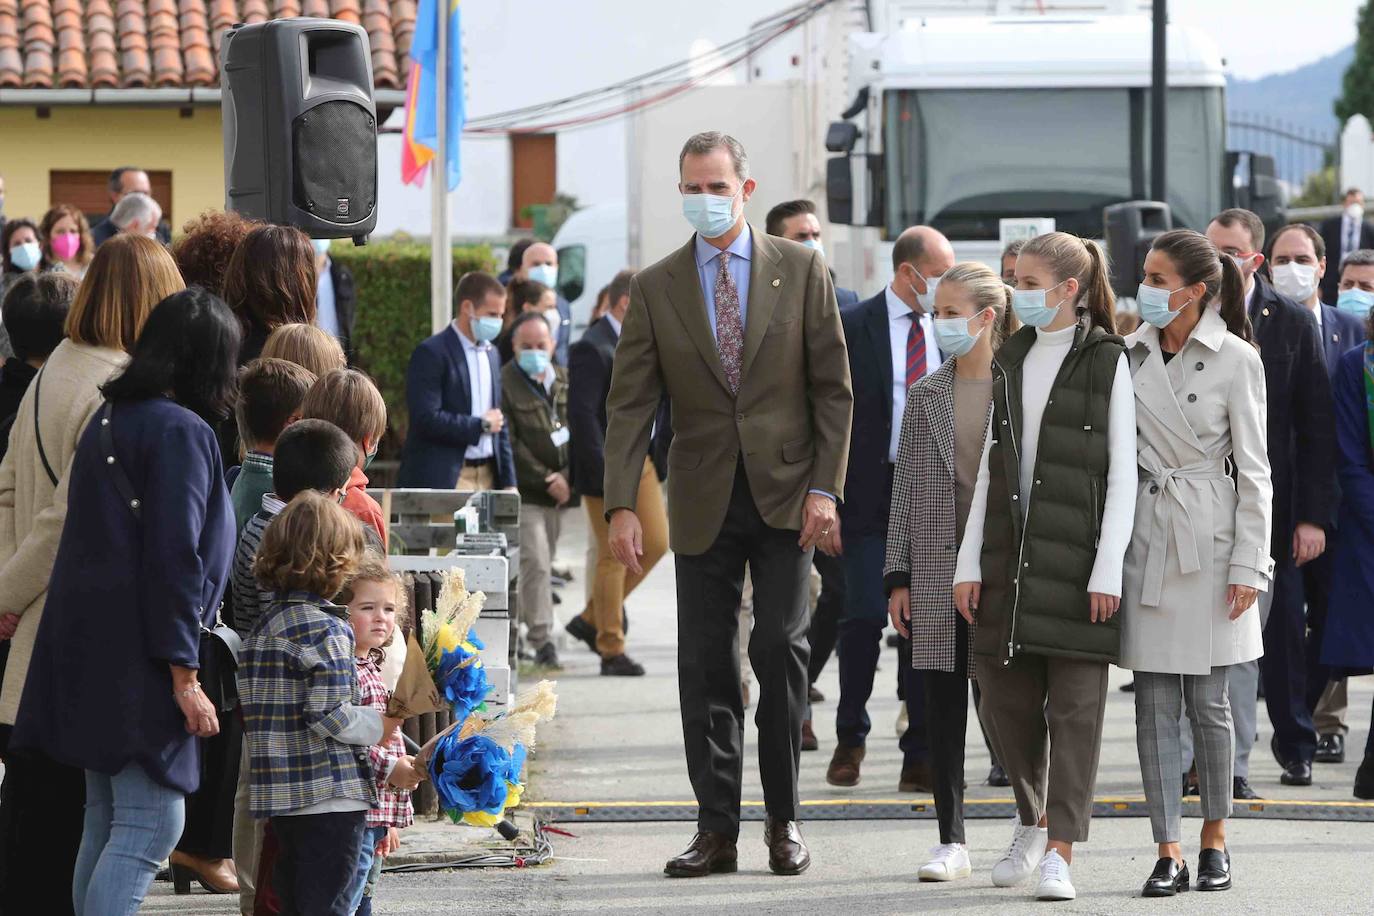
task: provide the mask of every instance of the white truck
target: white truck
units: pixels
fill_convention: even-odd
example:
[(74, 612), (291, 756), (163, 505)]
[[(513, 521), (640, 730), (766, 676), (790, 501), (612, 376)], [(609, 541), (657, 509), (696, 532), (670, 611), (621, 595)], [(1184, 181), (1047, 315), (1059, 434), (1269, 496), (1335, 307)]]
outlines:
[[(1000, 220), (1010, 218), (1053, 218), (1057, 229), (1102, 239), (1105, 206), (1150, 198), (1151, 18), (1147, 15), (1061, 15), (907, 18), (889, 32), (850, 34), (848, 80), (854, 103), (828, 130), (827, 197), (829, 222), (854, 227), (831, 235), (832, 265), (862, 291), (880, 285), (888, 272), (891, 242), (908, 225), (931, 224), (950, 237), (958, 257), (998, 265)], [(1175, 225), (1202, 230), (1212, 215), (1228, 206), (1247, 205), (1266, 216), (1278, 206), (1272, 159), (1227, 152), (1223, 60), (1210, 39), (1200, 31), (1171, 24), (1167, 30), (1167, 199)]]

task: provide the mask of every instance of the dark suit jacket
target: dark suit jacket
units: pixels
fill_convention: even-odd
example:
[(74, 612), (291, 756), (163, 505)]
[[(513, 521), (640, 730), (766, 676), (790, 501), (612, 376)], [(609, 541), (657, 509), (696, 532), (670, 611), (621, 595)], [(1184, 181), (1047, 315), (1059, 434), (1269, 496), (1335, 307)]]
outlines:
[[(119, 232), (118, 228), (112, 223), (108, 213), (106, 217), (91, 227), (92, 239), (97, 247)], [(156, 232), (156, 239), (164, 245), (169, 245), (171, 240), (170, 228), (165, 220), (159, 223)]]
[(1333, 529), (1338, 499), (1335, 468), (1336, 448), (1331, 388), (1318, 329), (1309, 310), (1277, 292), (1261, 276), (1255, 276), (1256, 287), (1250, 306), (1250, 315), (1264, 368), (1267, 388), (1268, 450), (1274, 491), (1271, 554), (1278, 559), (1290, 553), (1293, 528), (1299, 521)]
[[(410, 422), (399, 474), (399, 486), (406, 488), (453, 489), (461, 474), (466, 449), (478, 442), (482, 434), (481, 419), (472, 415), (471, 389), (467, 361), (457, 333), (450, 326), (422, 342), (412, 354), (407, 373), (406, 395)], [(499, 488), (516, 487), (516, 473), (508, 429), (504, 428), (495, 437), (495, 485)], [(493, 406), (501, 406), (501, 374), (496, 349), (488, 349), (493, 385)]]
[(854, 405), (844, 502), (841, 506), (842, 530), (856, 534), (886, 535), (888, 515), (888, 455), (893, 416), (893, 371), (885, 289), (875, 296), (840, 311), (846, 341)]
[[(1320, 285), (1320, 298), (1323, 303), (1334, 303), (1337, 296), (1341, 270), (1341, 230), (1344, 214), (1322, 221), (1319, 231), (1326, 245), (1327, 268)], [(1358, 248), (1374, 248), (1374, 225), (1368, 220), (1362, 220)]]
[(331, 258), (329, 264), (329, 269), (332, 282), (340, 334), (340, 342), (350, 366), (354, 364), (356, 354), (353, 338), (356, 319), (356, 289), (353, 275), (350, 269)]
[(732, 394), (710, 326), (695, 258), (695, 239), (634, 277), (607, 404), (608, 425), (605, 449), (605, 509), (634, 508), (652, 426), (665, 393), (672, 401), (674, 440), (669, 454), (668, 499), (671, 548), (689, 555), (710, 551), (724, 522), (739, 465), (744, 464), (755, 506), (769, 528), (791, 531), (800, 529), (807, 490), (820, 489), (842, 499), (852, 407), (844, 338), (830, 278), (819, 252), (766, 234), (751, 225), (752, 257), (738, 391)]
[(835, 291), (837, 304), (839, 308), (844, 309), (858, 304), (859, 300), (859, 295), (856, 291), (845, 288), (836, 287)]
[(1320, 330), (1323, 349), (1323, 354), (1329, 377), (1333, 379), (1341, 356), (1353, 347), (1364, 342), (1367, 336), (1364, 323), (1355, 315), (1341, 311), (1332, 306), (1322, 305), (1322, 324)]
[[(572, 479), (578, 493), (601, 498), (604, 492), (604, 448), (607, 425), (606, 398), (609, 393), (618, 335), (610, 321), (603, 317), (590, 326), (569, 350), (569, 426), (572, 437)], [(667, 477), (667, 455), (672, 437), (669, 405), (666, 397), (661, 403), (655, 418), (655, 431), (650, 444), (650, 456), (661, 481)]]
[(554, 361), (561, 366), (569, 366), (569, 351), (571, 335), (571, 317), (570, 304), (561, 294), (557, 294), (557, 308), (561, 317), (561, 324), (555, 337), (556, 345)]

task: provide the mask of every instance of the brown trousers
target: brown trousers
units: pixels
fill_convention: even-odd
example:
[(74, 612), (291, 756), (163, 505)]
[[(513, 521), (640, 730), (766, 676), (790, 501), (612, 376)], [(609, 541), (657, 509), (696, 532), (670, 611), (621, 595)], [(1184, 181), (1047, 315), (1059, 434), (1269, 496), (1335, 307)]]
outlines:
[(1071, 843), (1087, 840), (1101, 745), (1109, 667), (1107, 663), (1036, 655), (1019, 655), (1008, 666), (979, 658), (978, 681), (983, 696), (979, 711), (996, 754), (1011, 781), (1022, 825), (1036, 825), (1042, 816), (1047, 816), (1049, 840)]
[(594, 575), (588, 572), (593, 584), (588, 605), (580, 617), (597, 629), (597, 651), (604, 659), (624, 654), (625, 644), (622, 611), (625, 598), (638, 586), (667, 551), (668, 545), (667, 517), (661, 488), (653, 463), (646, 458), (640, 483), (635, 511), (643, 530), (642, 555), (639, 559), (643, 574), (635, 574), (622, 565), (612, 554), (608, 545), (609, 527), (604, 515), (604, 498), (584, 496), (583, 502), (586, 508), (597, 555)]

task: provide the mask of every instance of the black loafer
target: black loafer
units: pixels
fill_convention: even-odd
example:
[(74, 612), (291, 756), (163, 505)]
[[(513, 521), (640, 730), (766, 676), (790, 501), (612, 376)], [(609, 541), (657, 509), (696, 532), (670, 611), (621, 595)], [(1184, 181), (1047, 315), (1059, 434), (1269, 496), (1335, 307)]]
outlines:
[(604, 676), (629, 677), (636, 677), (645, 675), (645, 670), (642, 665), (634, 661), (624, 654), (602, 659), (600, 674)]
[(1180, 862), (1170, 857), (1165, 857), (1158, 860), (1153, 871), (1143, 886), (1141, 897), (1169, 897), (1190, 889), (1190, 877), (1186, 863)]
[(588, 623), (581, 616), (574, 616), (565, 626), (565, 630), (569, 635), (585, 644), (593, 653), (597, 653), (596, 642), (597, 632), (595, 627)]
[(1367, 800), (1374, 800), (1374, 753), (1365, 756), (1356, 774), (1353, 791), (1356, 798)]
[(1233, 778), (1233, 800), (1254, 800), (1262, 798), (1259, 794), (1255, 792), (1248, 782), (1246, 777), (1237, 776)]
[(1221, 891), (1228, 890), (1232, 887), (1230, 854), (1227, 850), (1204, 849), (1199, 853), (1197, 882), (1196, 887), (1198, 891)]
[(1000, 763), (993, 763), (990, 768), (986, 783), (989, 787), (1010, 787), (1010, 780)]
[(1339, 764), (1345, 762), (1345, 740), (1343, 734), (1335, 734), (1322, 736), (1319, 740), (1314, 757), (1314, 762), (1324, 764)]
[(1297, 761), (1288, 764), (1281, 775), (1280, 782), (1287, 786), (1310, 786), (1312, 782), (1312, 768), (1310, 763), (1303, 761)]

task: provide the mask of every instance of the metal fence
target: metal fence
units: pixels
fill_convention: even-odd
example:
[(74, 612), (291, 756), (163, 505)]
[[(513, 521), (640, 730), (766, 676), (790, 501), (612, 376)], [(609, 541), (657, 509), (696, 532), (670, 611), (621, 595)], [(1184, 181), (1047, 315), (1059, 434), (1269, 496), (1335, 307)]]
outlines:
[(1335, 161), (1338, 139), (1337, 129), (1334, 120), (1331, 129), (1317, 129), (1294, 124), (1263, 113), (1234, 111), (1227, 115), (1227, 145), (1229, 150), (1255, 152), (1275, 157), (1278, 178), (1290, 186), (1295, 194), (1300, 192), (1310, 176)]

